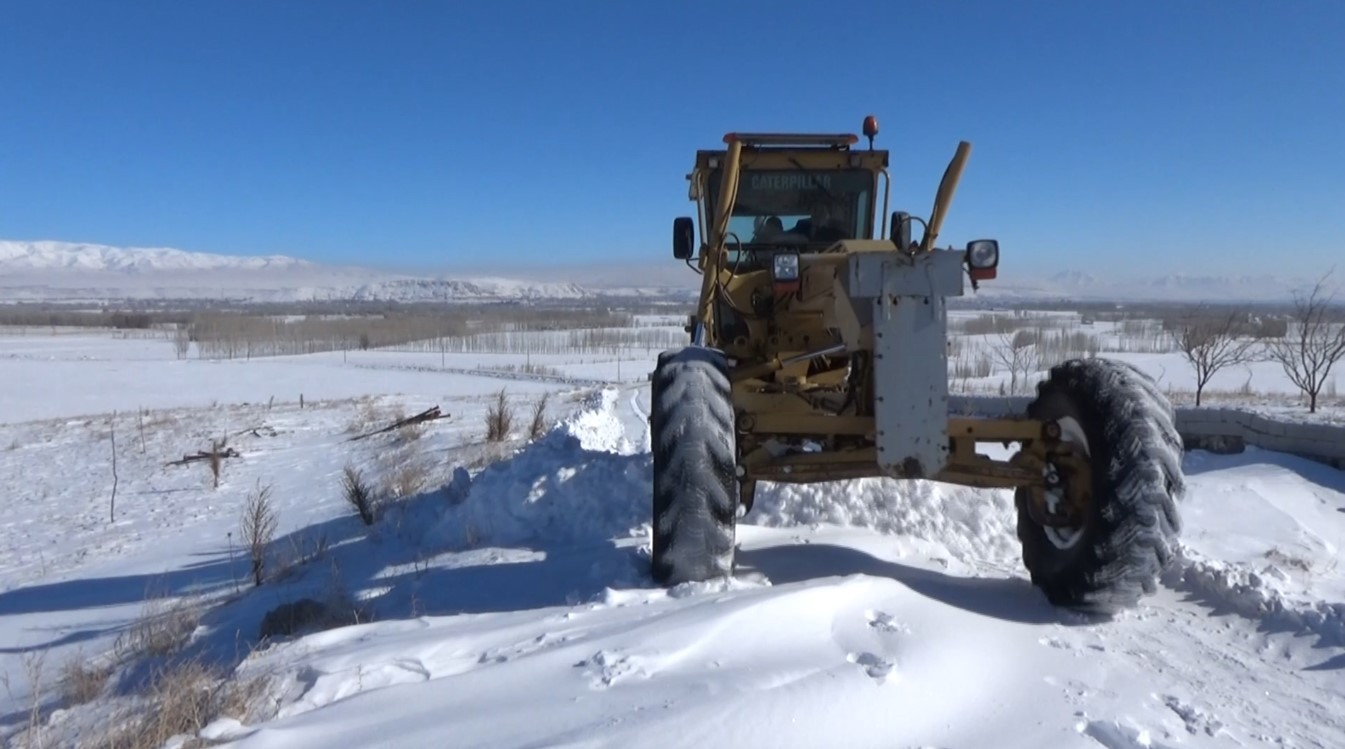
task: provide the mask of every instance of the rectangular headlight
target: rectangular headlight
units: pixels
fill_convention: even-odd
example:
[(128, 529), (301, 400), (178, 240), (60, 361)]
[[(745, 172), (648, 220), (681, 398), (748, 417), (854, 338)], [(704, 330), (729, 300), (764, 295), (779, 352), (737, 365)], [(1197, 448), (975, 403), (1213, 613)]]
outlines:
[(774, 282), (794, 282), (799, 280), (800, 270), (799, 254), (795, 252), (781, 252), (775, 254), (773, 258), (772, 274)]
[(984, 239), (969, 242), (967, 247), (966, 254), (969, 267), (973, 269), (988, 269), (997, 267), (999, 260), (999, 248), (996, 240)]

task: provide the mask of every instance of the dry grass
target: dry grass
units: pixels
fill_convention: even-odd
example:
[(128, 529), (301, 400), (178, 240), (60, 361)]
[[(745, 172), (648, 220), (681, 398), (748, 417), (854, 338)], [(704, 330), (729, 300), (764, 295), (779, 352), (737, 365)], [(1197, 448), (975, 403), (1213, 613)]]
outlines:
[(529, 428), (529, 438), (534, 440), (539, 438), (545, 433), (546, 427), (546, 409), (548, 404), (550, 393), (543, 393), (540, 399), (533, 405), (531, 422)]
[(175, 598), (152, 592), (146, 598), (139, 617), (124, 631), (120, 634), (114, 646), (114, 651), (121, 660), (136, 660), (145, 658), (170, 656), (179, 652), (188, 641), (200, 622), (203, 611), (203, 604), (199, 599), (188, 597)]
[(292, 534), (288, 538), (288, 549), (282, 549), (272, 563), (271, 581), (288, 579), (295, 572), (305, 565), (325, 557), (330, 547), (330, 542), (325, 534), (315, 534), (310, 532)]
[(385, 474), (383, 485), (384, 496), (390, 499), (398, 499), (415, 496), (429, 487), (429, 468), (420, 456), (415, 454), (401, 454), (395, 466)]
[(366, 396), (359, 400), (359, 407), (346, 425), (345, 432), (349, 434), (361, 434), (372, 430), (377, 425), (383, 425), (387, 408), (378, 405), (374, 397)]
[[(230, 717), (243, 721), (250, 717), (251, 709), (265, 691), (266, 683), (263, 679), (234, 680), (219, 669), (196, 660), (189, 660), (168, 665), (153, 674), (136, 706), (123, 712), (92, 745), (103, 749), (156, 749), (178, 736), (193, 736), (210, 723), (221, 718)], [(200, 739), (189, 739), (182, 747), (204, 747), (210, 745)]]
[(61, 695), (66, 705), (77, 705), (91, 702), (103, 692), (113, 672), (111, 664), (94, 662), (78, 653), (63, 665), (60, 672), (60, 682)]

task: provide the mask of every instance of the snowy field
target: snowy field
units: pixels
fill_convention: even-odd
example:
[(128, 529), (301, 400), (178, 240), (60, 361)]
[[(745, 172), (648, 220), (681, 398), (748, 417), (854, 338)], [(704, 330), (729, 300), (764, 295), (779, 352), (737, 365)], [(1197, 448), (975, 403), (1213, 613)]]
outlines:
[[(1256, 448), (1239, 455), (1188, 454), (1182, 557), (1142, 607), (1106, 622), (1051, 608), (1028, 582), (1019, 560), (1011, 493), (871, 479), (807, 487), (765, 486), (739, 529), (740, 573), (729, 583), (660, 589), (648, 578), (648, 386), (654, 350), (618, 354), (359, 351), (227, 360), (178, 359), (165, 339), (118, 337), (99, 331), (0, 336), (0, 472), (9, 510), (0, 526), (0, 734), (12, 746), (463, 747), (727, 746), (750, 747), (1345, 747), (1345, 472)], [(1309, 418), (1275, 365), (1255, 364), (1215, 377), (1213, 405), (1238, 403)], [(241, 519), (258, 496), (270, 498), (275, 524), (259, 586), (254, 585)], [(1187, 366), (1170, 350), (1100, 353), (1138, 362), (1180, 400), (1194, 387)], [(258, 640), (269, 611), (304, 598), (315, 602), (317, 632)], [(363, 523), (343, 497), (343, 470), (357, 469), (384, 501), (372, 526)], [(517, 413), (508, 441), (486, 442), (486, 415), (502, 388)], [(222, 439), (239, 455), (221, 460), (218, 485), (207, 461), (169, 465)], [(436, 405), (450, 416), (404, 430), (351, 439)], [(996, 367), (958, 382), (968, 392), (999, 392), (1011, 375)], [(971, 365), (994, 346), (992, 336), (963, 336), (956, 356)], [(532, 409), (546, 393), (545, 434), (529, 438)], [(1124, 334), (1100, 322), (1089, 331), (1120, 348)], [(1345, 407), (1331, 395), (1315, 419), (1339, 420)]]

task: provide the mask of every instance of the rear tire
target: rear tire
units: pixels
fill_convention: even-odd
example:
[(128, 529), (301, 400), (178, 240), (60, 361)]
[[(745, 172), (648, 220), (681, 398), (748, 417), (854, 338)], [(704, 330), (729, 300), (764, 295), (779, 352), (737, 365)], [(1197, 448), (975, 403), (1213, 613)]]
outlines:
[(701, 347), (686, 347), (661, 353), (652, 379), (650, 416), (653, 463), (652, 523), (652, 575), (661, 586), (730, 576), (733, 570), (736, 517), (740, 494), (736, 472), (735, 422), (727, 363), (721, 352)]
[(1136, 605), (1142, 596), (1155, 592), (1159, 577), (1174, 556), (1181, 523), (1177, 505), (1186, 490), (1181, 467), (1182, 441), (1173, 424), (1173, 407), (1146, 375), (1124, 363), (1095, 358), (1065, 362), (1053, 368), (1027, 411), (1032, 419), (1060, 421), (1063, 438), (1080, 443), (1089, 457), (1092, 475), (1092, 499), (1079, 528), (1057, 529), (1041, 525), (1029, 515), (1029, 490), (1018, 489), (1015, 496), (1018, 512), (1017, 530), (1024, 563), (1035, 583), (1052, 604), (1093, 613), (1110, 614)]

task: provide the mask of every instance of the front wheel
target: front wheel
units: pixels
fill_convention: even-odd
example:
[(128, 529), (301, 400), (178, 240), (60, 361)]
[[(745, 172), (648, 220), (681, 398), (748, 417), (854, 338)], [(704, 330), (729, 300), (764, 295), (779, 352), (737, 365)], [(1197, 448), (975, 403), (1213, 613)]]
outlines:
[(719, 351), (692, 346), (661, 353), (651, 384), (651, 432), (653, 460), (652, 527), (652, 572), (656, 581), (665, 586), (732, 575), (734, 557), (736, 513), (740, 495), (736, 466), (735, 422), (727, 363)]
[[(1173, 558), (1181, 524), (1177, 504), (1186, 489), (1181, 467), (1181, 439), (1174, 428), (1172, 407), (1145, 373), (1119, 361), (1095, 358), (1065, 362), (1053, 368), (1028, 409), (1029, 418), (1059, 423), (1062, 440), (1072, 442), (1087, 458), (1091, 475), (1087, 501), (1074, 525), (1044, 524), (1034, 517), (1031, 489), (1021, 488), (1015, 494), (1018, 516), (1017, 531), (1022, 547), (1022, 558), (1031, 578), (1052, 604), (1105, 615), (1136, 605), (1142, 596), (1155, 592), (1160, 574)], [(1065, 500), (1049, 488), (1045, 496), (1048, 505)]]

